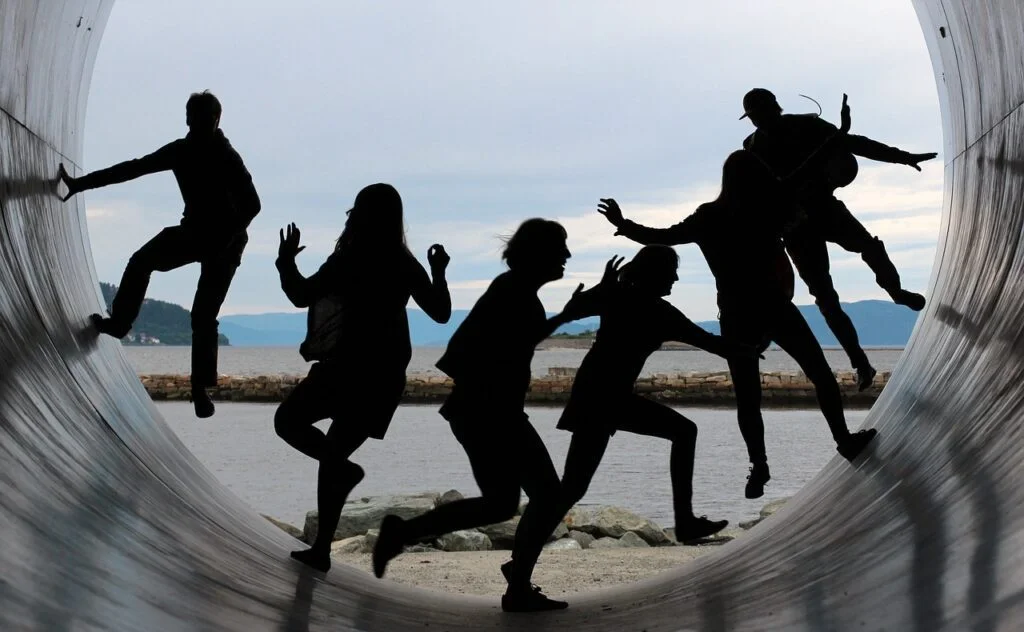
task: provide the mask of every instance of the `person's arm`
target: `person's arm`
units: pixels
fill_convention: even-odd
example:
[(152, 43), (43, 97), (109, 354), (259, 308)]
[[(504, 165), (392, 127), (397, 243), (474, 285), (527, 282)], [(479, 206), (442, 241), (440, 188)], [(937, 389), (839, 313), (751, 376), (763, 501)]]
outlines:
[(757, 356), (757, 351), (753, 346), (735, 342), (719, 335), (713, 334), (704, 329), (692, 321), (676, 308), (666, 303), (667, 308), (666, 313), (668, 340), (680, 342), (694, 346), (727, 359), (737, 356)]
[(230, 190), (240, 221), (244, 224), (238, 228), (242, 230), (247, 229), (251, 222), (261, 210), (261, 201), (255, 187), (251, 176), (237, 152), (232, 151), (229, 161), (229, 170), (228, 174)]
[(302, 308), (308, 307), (319, 298), (327, 294), (329, 289), (334, 286), (337, 276), (338, 261), (336, 257), (329, 257), (316, 273), (307, 278), (299, 272), (295, 258), (306, 246), (299, 246), (300, 232), (294, 224), (289, 224), (287, 234), (282, 230), (278, 257), (274, 263), (279, 272), (281, 287), (288, 299), (295, 307)]
[(667, 228), (655, 228), (644, 226), (623, 217), (621, 210), (615, 199), (600, 199), (598, 211), (616, 227), (615, 235), (621, 235), (643, 245), (657, 244), (670, 245), (677, 245), (695, 242), (701, 232), (701, 225), (698, 218), (699, 212), (693, 214), (676, 224)]
[(847, 134), (843, 140), (844, 147), (853, 154), (881, 162), (908, 165), (920, 171), (918, 163), (937, 157), (936, 153), (915, 154), (887, 145), (864, 136)]
[(451, 298), (445, 275), (445, 270), (450, 259), (441, 244), (434, 244), (428, 251), (428, 262), (431, 269), (430, 278), (420, 263), (411, 257), (410, 267), (413, 278), (411, 292), (413, 299), (431, 319), (442, 324), (447, 323), (451, 315)]
[(68, 188), (68, 194), (64, 200), (79, 192), (102, 187), (135, 179), (144, 175), (172, 169), (179, 150), (179, 141), (174, 141), (143, 157), (119, 163), (107, 168), (95, 171), (77, 178), (70, 177), (61, 164), (60, 171), (60, 176)]
[(616, 255), (607, 262), (602, 278), (598, 284), (592, 288), (584, 291), (584, 284), (580, 283), (561, 312), (549, 318), (533, 336), (537, 343), (549, 338), (559, 327), (574, 321), (593, 316), (598, 316), (611, 298), (611, 294), (616, 291), (619, 270), (624, 258)]

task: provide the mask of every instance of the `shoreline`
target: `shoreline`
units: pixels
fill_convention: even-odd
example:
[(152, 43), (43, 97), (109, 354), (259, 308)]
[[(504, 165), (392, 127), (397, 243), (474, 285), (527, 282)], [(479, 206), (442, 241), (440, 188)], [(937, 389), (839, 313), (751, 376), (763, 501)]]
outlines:
[[(725, 407), (736, 404), (729, 371), (712, 371), (646, 375), (637, 380), (634, 392), (660, 402), (676, 406)], [(208, 389), (212, 400), (226, 402), (281, 403), (304, 375), (277, 375), (237, 376), (221, 375), (216, 386)], [(802, 372), (784, 371), (761, 372), (762, 406), (766, 408), (814, 408), (818, 405), (814, 387)], [(550, 367), (546, 376), (532, 378), (526, 401), (529, 405), (562, 405), (569, 399), (576, 370), (571, 367)], [(445, 375), (409, 373), (401, 404), (440, 404), (451, 391), (452, 380)], [(849, 408), (870, 408), (889, 380), (891, 371), (879, 371), (872, 386), (863, 392), (858, 392), (855, 371), (835, 371), (844, 403)], [(187, 375), (158, 374), (138, 376), (152, 401), (181, 401), (190, 399), (190, 381)]]

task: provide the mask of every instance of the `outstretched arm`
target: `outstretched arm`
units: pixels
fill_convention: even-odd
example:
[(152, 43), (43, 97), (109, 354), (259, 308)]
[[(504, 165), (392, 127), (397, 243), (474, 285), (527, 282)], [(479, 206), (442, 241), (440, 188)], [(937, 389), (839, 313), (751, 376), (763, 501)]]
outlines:
[(669, 340), (676, 341), (695, 346), (699, 348), (727, 359), (738, 356), (751, 357), (759, 355), (753, 346), (735, 342), (727, 338), (710, 333), (692, 321), (674, 307), (669, 306), (671, 310), (669, 317)]
[(695, 241), (698, 235), (698, 226), (694, 214), (669, 228), (653, 228), (645, 226), (624, 218), (618, 204), (614, 199), (609, 198), (600, 200), (598, 211), (611, 223), (616, 227), (615, 234), (624, 236), (638, 243), (645, 245), (653, 244), (674, 245), (689, 243)]
[(60, 178), (68, 188), (68, 193), (64, 200), (81, 191), (98, 188), (135, 179), (144, 175), (172, 169), (180, 141), (174, 141), (146, 156), (116, 164), (110, 167), (96, 171), (74, 179), (67, 173), (62, 164), (59, 168)]
[(450, 260), (442, 245), (434, 243), (428, 251), (428, 260), (431, 270), (430, 278), (418, 261), (412, 260), (413, 275), (411, 295), (416, 302), (430, 318), (439, 323), (447, 323), (451, 315), (451, 298), (445, 275), (445, 270)]
[(538, 343), (553, 335), (558, 328), (567, 323), (593, 316), (598, 316), (609, 299), (609, 294), (613, 292), (618, 282), (618, 273), (624, 258), (615, 255), (607, 263), (601, 281), (591, 289), (584, 291), (584, 284), (580, 283), (561, 312), (547, 320), (542, 328), (536, 333), (534, 338)]

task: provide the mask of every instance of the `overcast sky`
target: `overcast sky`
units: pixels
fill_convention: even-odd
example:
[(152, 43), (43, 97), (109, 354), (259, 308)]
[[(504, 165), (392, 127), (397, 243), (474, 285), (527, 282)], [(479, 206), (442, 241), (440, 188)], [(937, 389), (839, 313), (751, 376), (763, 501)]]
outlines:
[[(300, 270), (312, 274), (330, 251), (358, 189), (373, 182), (391, 182), (403, 196), (410, 247), (425, 265), (428, 246), (443, 242), (452, 257), (448, 275), (456, 308), (468, 308), (500, 270), (500, 238), (529, 216), (555, 218), (567, 226), (572, 254), (565, 279), (541, 292), (547, 309), (558, 310), (578, 282), (594, 283), (609, 256), (635, 254), (637, 245), (616, 236), (595, 209), (599, 197), (616, 197), (628, 217), (659, 227), (674, 223), (717, 194), (722, 161), (753, 128), (739, 119), (742, 95), (752, 86), (773, 89), (786, 112), (817, 111), (802, 93), (820, 101), (826, 118), (836, 123), (843, 92), (849, 93), (854, 132), (915, 152), (941, 152), (923, 171), (861, 160), (860, 178), (838, 195), (888, 247), (909, 289), (926, 290), (938, 236), (942, 195), (942, 137), (934, 76), (912, 3), (887, 0), (604, 1), (584, 0), (371, 2), (239, 0), (122, 1), (115, 3), (96, 62), (87, 118), (84, 168), (89, 171), (150, 152), (186, 133), (184, 103), (191, 92), (209, 88), (223, 101), (222, 129), (247, 163), (264, 206), (250, 228), (250, 242), (221, 314), (293, 311), (279, 287), (274, 264), (280, 227), (297, 222), (307, 248), (298, 258)], [(179, 223), (183, 203), (170, 172), (84, 193), (98, 278), (117, 283), (129, 256), (162, 227)], [(680, 246), (680, 278), (670, 300), (697, 321), (716, 317), (713, 280), (696, 246)], [(831, 246), (835, 282), (843, 301), (885, 297), (860, 258)], [(197, 265), (154, 275), (148, 296), (190, 306), (199, 270)], [(799, 282), (797, 303), (812, 302)]]

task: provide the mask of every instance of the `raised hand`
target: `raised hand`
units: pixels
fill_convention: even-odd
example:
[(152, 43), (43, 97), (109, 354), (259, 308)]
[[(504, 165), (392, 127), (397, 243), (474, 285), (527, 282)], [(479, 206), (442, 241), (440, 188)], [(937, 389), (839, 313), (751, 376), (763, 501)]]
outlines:
[(428, 250), (427, 257), (431, 270), (437, 272), (441, 272), (445, 270), (450, 261), (450, 257), (446, 252), (442, 244), (433, 244)]
[(58, 169), (59, 180), (67, 186), (68, 192), (62, 199), (62, 201), (66, 201), (69, 199), (79, 191), (77, 187), (76, 180), (68, 174), (62, 162), (60, 163)]
[(928, 160), (934, 159), (938, 154), (934, 152), (929, 153), (917, 154), (911, 154), (906, 164), (920, 172), (922, 168), (918, 167), (918, 163)]
[(840, 130), (843, 134), (849, 132), (852, 124), (851, 120), (850, 109), (847, 103), (847, 94), (844, 93), (841, 109), (841, 123)]
[(283, 228), (280, 232), (280, 241), (278, 258), (283, 259), (294, 259), (298, 253), (305, 249), (305, 246), (299, 246), (300, 240), (300, 231), (293, 222), (287, 226), (287, 235)]
[(568, 320), (577, 320), (586, 316), (587, 310), (584, 304), (582, 293), (584, 289), (584, 284), (580, 283), (574, 291), (569, 300), (562, 311), (562, 315)]
[(605, 217), (609, 222), (617, 227), (623, 223), (624, 219), (620, 208), (615, 200), (610, 198), (606, 199), (602, 198), (598, 207), (598, 212), (605, 216)]
[(606, 264), (602, 278), (599, 284), (602, 285), (613, 283), (617, 281), (621, 265), (625, 258), (615, 255)]

